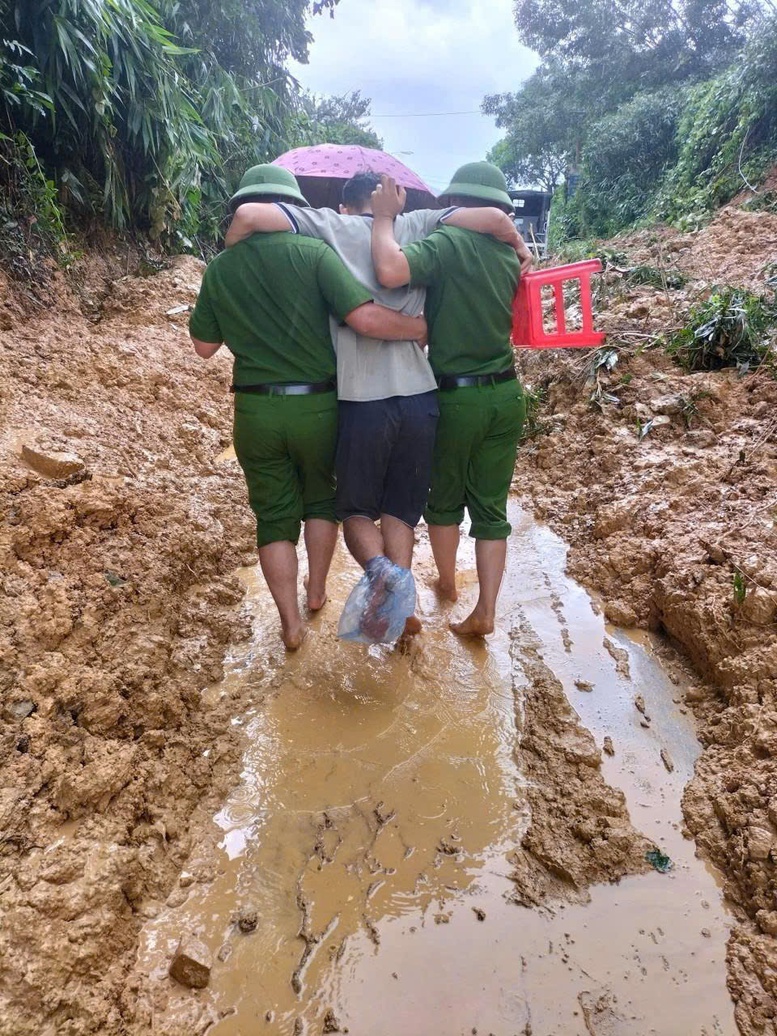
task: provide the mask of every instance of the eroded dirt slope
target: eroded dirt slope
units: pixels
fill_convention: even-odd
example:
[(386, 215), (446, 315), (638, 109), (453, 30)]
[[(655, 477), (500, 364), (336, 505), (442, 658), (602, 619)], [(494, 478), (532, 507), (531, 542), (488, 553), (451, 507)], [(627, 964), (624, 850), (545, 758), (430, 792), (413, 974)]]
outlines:
[[(61, 284), (50, 311), (24, 317), (8, 284), (0, 284), (2, 382), (0, 386), (0, 566), (2, 590), (0, 601), (0, 891), (2, 898), (0, 1032), (107, 1032), (113, 1026), (115, 993), (122, 981), (147, 899), (171, 885), (190, 849), (189, 822), (192, 812), (218, 797), (238, 757), (226, 717), (200, 707), (199, 690), (220, 675), (224, 647), (242, 631), (236, 607), (243, 593), (230, 573), (251, 548), (252, 533), (235, 462), (214, 462), (229, 433), (229, 361), (217, 359), (209, 365), (193, 361), (182, 311), (196, 294), (202, 264), (185, 257), (152, 278), (124, 277), (97, 293), (105, 296), (99, 321), (87, 320), (77, 299)], [(43, 475), (23, 462), (22, 446), (43, 456)]]
[(740, 921), (729, 943), (729, 983), (743, 1034), (777, 1032), (777, 877), (777, 507), (777, 379), (765, 368), (741, 377), (734, 371), (686, 374), (670, 360), (654, 336), (682, 324), (691, 304), (709, 293), (711, 282), (763, 290), (777, 258), (777, 216), (729, 207), (701, 233), (683, 235), (671, 230), (644, 231), (608, 244), (627, 255), (627, 266), (646, 264), (683, 279), (678, 288), (629, 285), (628, 278), (611, 269), (599, 290), (599, 319), (619, 357), (613, 369), (595, 368), (592, 354), (520, 354), (526, 382), (548, 389), (540, 430), (521, 453), (514, 486), (532, 497), (536, 512), (571, 544), (569, 573), (602, 595), (606, 616), (616, 624), (665, 630), (687, 653), (702, 678), (688, 696), (701, 718), (704, 752), (684, 799), (685, 821), (703, 853), (720, 867)]

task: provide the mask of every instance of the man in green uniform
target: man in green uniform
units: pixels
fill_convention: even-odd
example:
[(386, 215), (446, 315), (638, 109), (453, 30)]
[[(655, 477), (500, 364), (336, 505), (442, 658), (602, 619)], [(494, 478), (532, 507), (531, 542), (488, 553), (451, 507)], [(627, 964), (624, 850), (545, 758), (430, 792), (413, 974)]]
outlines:
[[(363, 568), (382, 554), (404, 569), (411, 567), (415, 529), (423, 512), (428, 494), (438, 412), (436, 380), (428, 361), (415, 342), (388, 344), (357, 336), (349, 327), (333, 326), (338, 368), (339, 432), (335, 463), (337, 518), (342, 521), (345, 544)], [(386, 290), (375, 279), (371, 253), (372, 194), (381, 177), (364, 171), (345, 182), (339, 214), (330, 209), (306, 209), (270, 204), (242, 204), (224, 240), (228, 247), (256, 232), (286, 231), (322, 239), (334, 248), (349, 270), (383, 304), (410, 315), (422, 314), (426, 289), (421, 287)], [(494, 236), (514, 246), (525, 263), (532, 257), (509, 217), (496, 207), (422, 210), (399, 216), (394, 223), (394, 235), (402, 246), (424, 239), (443, 222)], [(405, 626), (406, 635), (418, 632), (421, 622), (413, 615)]]
[[(303, 521), (309, 565), (307, 599), (310, 610), (318, 610), (326, 600), (326, 580), (336, 540), (334, 461), (337, 428), (336, 363), (329, 326), (329, 313), (364, 335), (385, 340), (422, 339), (426, 331), (423, 318), (405, 316), (373, 303), (371, 294), (349, 272), (328, 245), (311, 238), (279, 233), (252, 237), (216, 257), (205, 272), (199, 297), (190, 321), (190, 333), (198, 356), (210, 358), (224, 342), (233, 354), (234, 446), (248, 485), (249, 502), (257, 518), (257, 542), (261, 567), (280, 615), (284, 643), (289, 651), (300, 647), (305, 631), (297, 598), (297, 545)], [(261, 200), (307, 204), (292, 173), (274, 165), (250, 168), (229, 204), (233, 209), (245, 202)]]
[[(515, 249), (490, 237), (444, 225), (425, 240), (401, 249), (394, 239), (393, 220), (404, 204), (404, 193), (387, 177), (373, 196), (373, 257), (378, 280), (388, 288), (408, 284), (427, 287), (426, 315), (429, 325), (429, 359), (439, 387), (440, 418), (435, 446), (430, 493), (425, 514), (439, 577), (437, 586), (442, 597), (456, 601), (455, 569), (460, 527), (466, 506), (471, 519), (470, 534), (475, 538), (479, 596), (474, 610), (464, 621), (451, 626), (460, 635), (483, 636), (494, 630), (496, 601), (506, 562), (506, 541), (512, 529), (507, 520), (506, 506), (525, 409), (522, 389), (515, 372), (511, 342), (512, 304), (521, 271)], [(483, 161), (462, 166), (440, 199), (444, 205), (474, 206), (489, 205), (513, 212), (504, 177), (498, 168)]]

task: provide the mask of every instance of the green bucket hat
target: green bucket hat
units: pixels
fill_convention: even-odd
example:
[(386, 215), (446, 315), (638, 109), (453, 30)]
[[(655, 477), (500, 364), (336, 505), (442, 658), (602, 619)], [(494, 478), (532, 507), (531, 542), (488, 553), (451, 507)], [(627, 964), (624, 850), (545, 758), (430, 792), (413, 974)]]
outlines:
[(449, 204), (450, 197), (455, 196), (474, 198), (491, 202), (510, 213), (514, 211), (513, 203), (507, 191), (507, 183), (504, 175), (498, 167), (485, 161), (464, 164), (456, 172), (449, 187), (439, 195), (439, 201), (444, 205)]
[(308, 207), (308, 202), (301, 193), (298, 182), (293, 174), (283, 167), (272, 164), (263, 164), (250, 167), (242, 178), (238, 189), (228, 202), (228, 207), (231, 212), (244, 200), (251, 198), (258, 198), (263, 195), (281, 196), (286, 197)]

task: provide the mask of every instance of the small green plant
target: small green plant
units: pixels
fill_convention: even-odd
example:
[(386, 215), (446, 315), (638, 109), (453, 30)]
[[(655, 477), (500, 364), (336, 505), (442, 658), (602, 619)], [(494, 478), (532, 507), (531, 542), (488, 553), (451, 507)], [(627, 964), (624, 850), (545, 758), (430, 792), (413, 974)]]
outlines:
[(737, 605), (741, 605), (745, 601), (747, 590), (745, 580), (741, 572), (735, 571), (733, 575), (733, 592), (734, 600)]
[(677, 362), (690, 371), (715, 370), (734, 366), (743, 373), (763, 362), (769, 350), (769, 335), (777, 326), (777, 307), (774, 300), (737, 288), (725, 287), (713, 291), (709, 298), (692, 309), (689, 315), (688, 324), (669, 338), (667, 349)]
[(627, 279), (630, 285), (647, 285), (658, 288), (665, 289), (669, 288), (674, 289), (681, 288), (686, 282), (686, 278), (676, 271), (666, 271), (650, 265), (643, 264), (633, 267), (627, 271)]
[(547, 433), (550, 424), (540, 416), (546, 401), (547, 395), (546, 389), (541, 386), (533, 387), (529, 385), (524, 385), (524, 398), (526, 406), (526, 415), (521, 433), (521, 442)]
[(45, 256), (53, 258), (61, 267), (68, 267), (77, 256), (71, 249), (56, 186), (53, 180), (46, 176), (32, 143), (25, 133), (18, 131), (11, 137), (0, 133), (0, 249), (4, 268), (14, 277), (37, 285), (46, 279), (45, 267), (40, 260)]
[(756, 194), (745, 202), (742, 207), (746, 210), (751, 211), (765, 210), (773, 213), (777, 213), (777, 191), (768, 191)]
[(702, 421), (703, 419), (697, 405), (700, 400), (710, 397), (710, 393), (705, 390), (698, 390), (685, 395), (680, 396), (681, 413), (686, 429), (691, 429), (695, 420)]

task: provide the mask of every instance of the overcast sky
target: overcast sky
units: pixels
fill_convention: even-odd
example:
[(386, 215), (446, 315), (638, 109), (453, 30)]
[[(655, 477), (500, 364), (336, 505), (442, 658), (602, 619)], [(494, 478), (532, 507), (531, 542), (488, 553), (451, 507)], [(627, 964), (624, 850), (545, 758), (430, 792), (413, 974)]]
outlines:
[[(492, 120), (478, 113), (485, 94), (515, 90), (537, 65), (536, 56), (520, 44), (513, 21), (511, 0), (340, 0), (333, 20), (327, 16), (311, 18), (309, 26), (314, 37), (308, 66), (293, 64), (291, 70), (304, 87), (320, 94), (342, 94), (355, 90), (372, 99), (373, 126), (384, 141), (384, 147), (414, 169), (436, 193), (445, 188), (455, 168), (467, 161), (481, 159), (501, 135)], [(429, 116), (425, 113), (471, 112), (475, 114)]]

